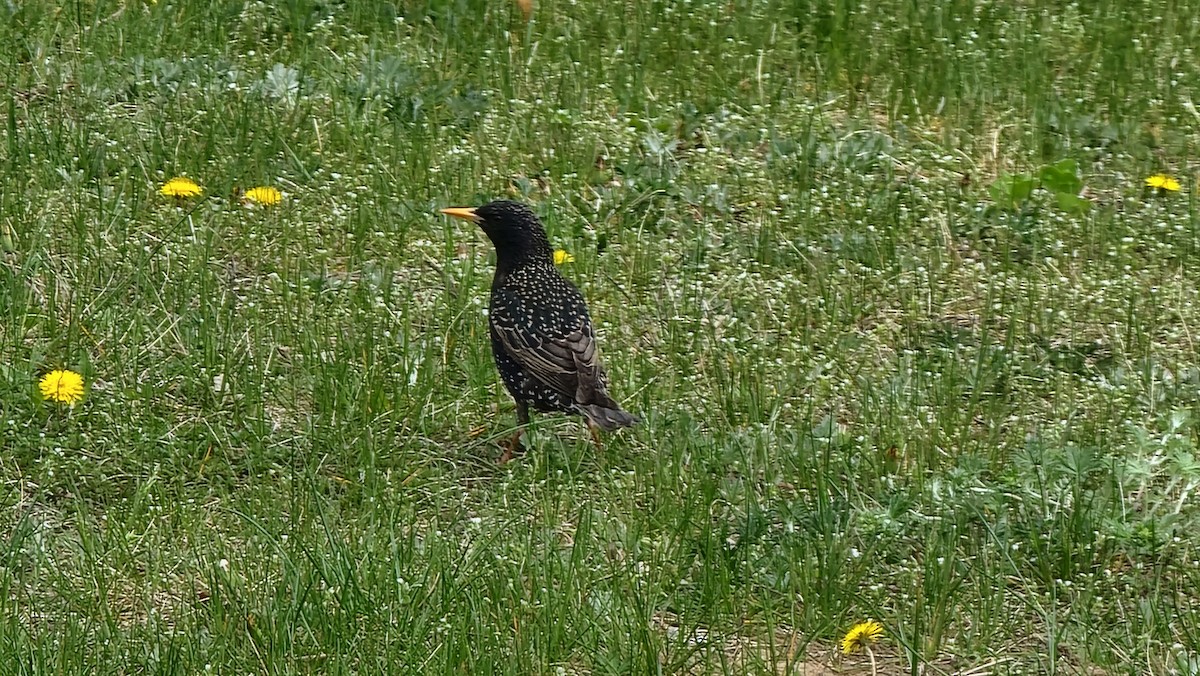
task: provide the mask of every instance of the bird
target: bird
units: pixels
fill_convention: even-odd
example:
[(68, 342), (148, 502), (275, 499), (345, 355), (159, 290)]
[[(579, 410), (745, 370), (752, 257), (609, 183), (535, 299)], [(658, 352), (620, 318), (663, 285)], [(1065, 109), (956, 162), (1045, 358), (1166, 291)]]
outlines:
[(530, 408), (540, 413), (559, 412), (583, 415), (597, 449), (601, 447), (598, 429), (609, 431), (638, 424), (640, 418), (626, 411), (609, 395), (607, 374), (599, 360), (595, 333), (586, 302), (580, 290), (560, 273), (553, 261), (554, 254), (543, 225), (528, 204), (498, 199), (478, 207), (458, 207), (442, 209), (443, 214), (475, 223), (489, 239), (496, 250), (496, 266), (491, 287), (488, 317), (491, 346), (498, 373), (516, 403), (518, 430), (504, 444), (500, 464), (507, 463), (520, 448), (520, 439), (530, 419)]

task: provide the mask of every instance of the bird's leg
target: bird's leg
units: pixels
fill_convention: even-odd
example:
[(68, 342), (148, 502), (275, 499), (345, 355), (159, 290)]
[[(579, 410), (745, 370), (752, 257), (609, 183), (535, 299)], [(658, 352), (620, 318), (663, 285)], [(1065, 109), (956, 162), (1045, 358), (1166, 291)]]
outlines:
[(517, 417), (518, 427), (513, 436), (501, 442), (501, 446), (504, 450), (497, 462), (500, 464), (505, 464), (512, 459), (515, 453), (521, 450), (520, 439), (524, 432), (526, 427), (530, 421), (529, 413), (527, 404), (521, 402), (517, 402)]
[(601, 440), (598, 426), (590, 420), (585, 419), (595, 447), (598, 452), (603, 450), (603, 446)]

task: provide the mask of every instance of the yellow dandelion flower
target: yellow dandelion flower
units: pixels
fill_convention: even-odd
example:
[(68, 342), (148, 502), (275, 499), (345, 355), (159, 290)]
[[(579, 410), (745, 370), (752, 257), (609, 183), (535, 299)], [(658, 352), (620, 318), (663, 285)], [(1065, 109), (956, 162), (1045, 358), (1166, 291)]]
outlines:
[(1164, 191), (1177, 192), (1181, 189), (1181, 183), (1175, 178), (1162, 174), (1156, 174), (1145, 178), (1145, 185), (1149, 187)]
[(553, 258), (555, 265), (561, 265), (565, 263), (571, 263), (575, 261), (575, 257), (570, 253), (562, 249), (558, 249), (554, 251)]
[(249, 189), (244, 194), (244, 198), (250, 202), (265, 206), (273, 206), (279, 204), (282, 200), (282, 193), (276, 188), (269, 186), (262, 186)]
[(175, 177), (166, 182), (159, 190), (160, 194), (167, 197), (184, 198), (196, 197), (203, 194), (203, 189), (197, 183), (186, 177)]
[(877, 641), (883, 636), (883, 627), (879, 623), (871, 620), (857, 624), (848, 631), (841, 641), (841, 649), (844, 655), (848, 655), (860, 648), (864, 648)]
[(44, 399), (73, 405), (84, 398), (84, 383), (81, 374), (68, 370), (53, 370), (39, 381), (39, 389)]

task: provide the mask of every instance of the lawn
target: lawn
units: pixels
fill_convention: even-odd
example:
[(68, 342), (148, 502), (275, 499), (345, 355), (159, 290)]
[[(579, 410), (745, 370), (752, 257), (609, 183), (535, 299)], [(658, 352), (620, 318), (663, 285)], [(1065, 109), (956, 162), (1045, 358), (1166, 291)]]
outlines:
[[(529, 7), (505, 0), (320, 1), (34, 0), (0, 5), (0, 674), (12, 674), (871, 674), (1200, 674), (1200, 297), (1200, 110), (1200, 10), (1180, 0), (790, 0), (537, 0)], [(485, 317), (494, 256), (484, 234), (437, 211), (502, 197), (532, 203), (589, 302), (615, 397), (644, 421), (594, 446), (578, 418), (536, 416), (523, 456), (501, 466), (498, 442), (513, 431), (516, 412), (493, 367)], [(37, 383), (56, 368), (81, 373), (87, 389), (73, 407), (43, 398)], [(884, 632), (867, 650), (841, 651), (843, 635), (870, 619)], [(200, 185), (196, 197), (161, 194), (174, 176)], [(255, 203), (255, 186), (281, 190), (279, 204)]]

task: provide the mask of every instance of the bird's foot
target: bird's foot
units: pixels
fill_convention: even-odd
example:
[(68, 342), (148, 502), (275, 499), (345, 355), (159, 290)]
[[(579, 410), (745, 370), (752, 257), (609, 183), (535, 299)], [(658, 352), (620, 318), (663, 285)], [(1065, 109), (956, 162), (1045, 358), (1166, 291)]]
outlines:
[(502, 452), (497, 461), (498, 464), (503, 465), (512, 460), (514, 456), (524, 452), (523, 447), (520, 442), (522, 431), (519, 431), (511, 437), (504, 439), (499, 442)]
[(587, 425), (596, 449), (599, 452), (603, 450), (603, 446), (601, 440), (599, 427), (587, 420)]

